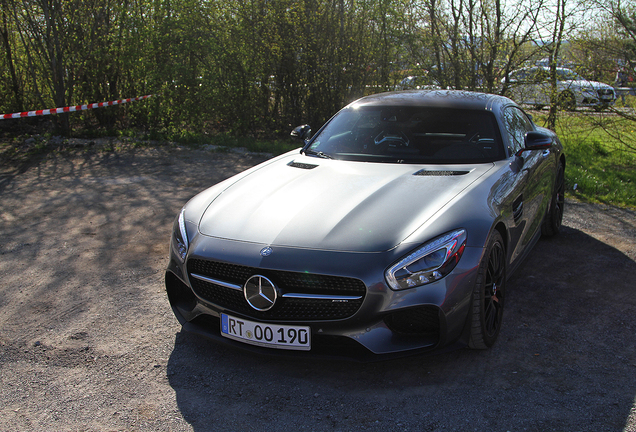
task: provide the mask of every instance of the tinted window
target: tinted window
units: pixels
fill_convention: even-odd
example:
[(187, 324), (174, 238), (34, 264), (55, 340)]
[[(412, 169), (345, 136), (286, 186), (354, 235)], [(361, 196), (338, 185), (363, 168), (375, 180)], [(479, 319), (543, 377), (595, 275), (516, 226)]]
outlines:
[(510, 154), (514, 154), (525, 147), (524, 141), (526, 132), (534, 130), (534, 126), (525, 113), (516, 107), (509, 107), (504, 112), (505, 125), (508, 133), (510, 142), (509, 149)]
[(567, 69), (557, 69), (557, 75), (559, 80), (581, 80), (584, 78), (581, 78), (578, 74), (571, 70)]
[(395, 106), (378, 106), (374, 107), (349, 108), (342, 111), (315, 137), (309, 149), (309, 153), (319, 152), (337, 159), (385, 162), (448, 164), (490, 162), (504, 158), (505, 154), (495, 119), (492, 113), (485, 111)]

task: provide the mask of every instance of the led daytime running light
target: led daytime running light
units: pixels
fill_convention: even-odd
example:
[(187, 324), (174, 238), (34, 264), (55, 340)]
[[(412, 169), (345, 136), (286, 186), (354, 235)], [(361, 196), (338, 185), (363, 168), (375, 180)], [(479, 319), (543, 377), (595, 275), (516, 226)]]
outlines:
[(189, 245), (188, 243), (188, 239), (185, 224), (185, 208), (180, 212), (178, 223), (179, 221), (179, 227), (182, 240), (183, 241), (186, 248), (187, 249)]
[(173, 226), (173, 237), (171, 243), (172, 248), (174, 252), (182, 263), (184, 262), (187, 254), (189, 245), (187, 233), (185, 223), (185, 211), (183, 208), (176, 222)]
[[(424, 285), (438, 280), (450, 273), (457, 264), (465, 248), (466, 236), (465, 230), (459, 229), (441, 236), (413, 252), (386, 270), (385, 276), (390, 287), (395, 290), (399, 290)], [(439, 253), (444, 254), (439, 257)]]

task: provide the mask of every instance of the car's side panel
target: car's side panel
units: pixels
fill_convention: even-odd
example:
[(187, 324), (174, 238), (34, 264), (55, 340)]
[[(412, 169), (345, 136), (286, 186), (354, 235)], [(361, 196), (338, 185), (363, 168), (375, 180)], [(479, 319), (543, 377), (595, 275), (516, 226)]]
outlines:
[(523, 111), (516, 106), (504, 107), (500, 117), (502, 131), (509, 150), (509, 165), (510, 171), (503, 175), (506, 179), (503, 183), (509, 185), (506, 201), (501, 209), (502, 214), (512, 210), (512, 218), (508, 220), (509, 233), (507, 251), (510, 265), (522, 257), (528, 248), (532, 246), (535, 238), (540, 230), (542, 220), (549, 205), (550, 200), (555, 168), (554, 164), (553, 149), (535, 150), (525, 150), (525, 133), (535, 130), (535, 126)]
[(522, 204), (521, 214), (515, 215), (515, 226), (521, 227), (518, 242), (511, 245), (509, 252), (510, 262), (512, 263), (523, 255), (527, 248), (531, 246), (533, 239), (540, 230), (542, 221), (549, 204), (551, 186), (553, 177), (551, 163), (550, 151), (533, 150), (525, 152), (518, 162), (521, 166), (520, 170), (526, 179), (516, 194), (524, 198)]

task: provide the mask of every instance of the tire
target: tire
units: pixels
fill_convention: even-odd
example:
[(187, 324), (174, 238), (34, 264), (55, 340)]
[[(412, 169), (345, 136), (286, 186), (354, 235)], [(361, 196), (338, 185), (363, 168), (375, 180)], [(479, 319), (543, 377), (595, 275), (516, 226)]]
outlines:
[(571, 92), (566, 90), (562, 92), (558, 95), (558, 105), (560, 109), (570, 111), (575, 111), (577, 103), (575, 96)]
[(545, 216), (542, 228), (542, 235), (549, 237), (559, 234), (562, 223), (564, 208), (564, 194), (565, 190), (564, 169), (563, 165), (559, 163), (555, 185), (549, 208)]
[(471, 332), (468, 347), (474, 349), (488, 349), (495, 343), (501, 328), (505, 297), (506, 275), (506, 255), (503, 240), (500, 233), (496, 230), (491, 233), (485, 253), (479, 268), (473, 295)]

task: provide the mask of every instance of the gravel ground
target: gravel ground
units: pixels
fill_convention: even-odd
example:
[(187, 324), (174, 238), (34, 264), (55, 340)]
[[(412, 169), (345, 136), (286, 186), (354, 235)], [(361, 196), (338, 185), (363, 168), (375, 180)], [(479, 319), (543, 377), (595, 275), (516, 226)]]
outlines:
[(542, 240), (511, 279), (503, 327), (498, 343), (488, 351), (461, 350), (369, 364), (337, 361), (294, 361), (246, 354), (182, 332), (169, 307), (163, 285), (171, 223), (183, 204), (200, 190), (265, 159), (263, 155), (201, 151), (164, 145), (152, 149), (79, 143), (79, 148), (50, 153), (42, 159), (0, 164), (0, 430), (15, 431), (31, 430), (284, 431), (294, 430), (377, 431), (636, 431), (636, 211), (568, 201), (562, 236)]

